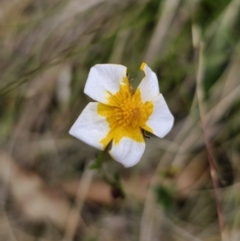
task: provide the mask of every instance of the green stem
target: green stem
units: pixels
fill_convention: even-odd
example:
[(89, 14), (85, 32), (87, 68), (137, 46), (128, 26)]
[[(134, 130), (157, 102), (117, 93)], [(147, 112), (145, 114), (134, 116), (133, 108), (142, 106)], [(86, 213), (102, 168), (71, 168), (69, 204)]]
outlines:
[(106, 149), (105, 149), (99, 153), (95, 162), (90, 165), (90, 169), (102, 169), (102, 165), (104, 161), (104, 159), (107, 153), (108, 149), (107, 147)]
[(97, 157), (95, 162), (89, 167), (92, 169), (98, 169), (101, 173), (103, 180), (112, 188), (112, 192), (113, 196), (115, 196), (123, 198), (125, 197), (125, 194), (122, 187), (120, 178), (118, 174), (116, 172), (114, 176), (115, 177), (110, 177), (110, 176), (106, 174), (103, 168), (103, 163), (105, 160), (106, 155), (108, 151), (108, 148), (106, 148), (106, 149), (100, 152)]

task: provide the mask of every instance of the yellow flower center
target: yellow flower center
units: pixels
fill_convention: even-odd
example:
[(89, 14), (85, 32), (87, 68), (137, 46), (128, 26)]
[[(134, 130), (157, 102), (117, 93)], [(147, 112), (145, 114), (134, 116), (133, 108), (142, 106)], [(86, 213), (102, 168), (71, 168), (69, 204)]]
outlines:
[(139, 121), (141, 117), (142, 112), (136, 101), (133, 101), (135, 100), (130, 98), (123, 100), (119, 107), (114, 109), (114, 113), (116, 121), (119, 126), (125, 126), (129, 125), (133, 127), (139, 126)]
[(116, 94), (107, 93), (108, 103), (107, 105), (99, 103), (98, 106), (98, 114), (105, 117), (109, 125), (110, 129), (108, 134), (101, 142), (105, 148), (109, 142), (113, 140), (115, 144), (119, 142), (122, 137), (127, 137), (132, 139), (138, 142), (145, 142), (142, 135), (141, 128), (142, 128), (148, 131), (152, 132), (151, 128), (147, 126), (146, 122), (148, 121), (149, 117), (153, 111), (153, 103), (148, 101), (143, 104), (141, 97), (141, 93), (138, 88), (134, 94), (132, 91), (127, 77), (123, 79), (121, 84), (120, 89)]

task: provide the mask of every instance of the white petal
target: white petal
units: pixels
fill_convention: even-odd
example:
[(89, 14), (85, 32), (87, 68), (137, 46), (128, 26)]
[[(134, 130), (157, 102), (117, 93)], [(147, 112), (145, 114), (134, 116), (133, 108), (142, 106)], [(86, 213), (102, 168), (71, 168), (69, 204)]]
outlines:
[(109, 152), (112, 157), (117, 161), (121, 163), (126, 167), (130, 167), (138, 163), (140, 160), (144, 152), (145, 148), (145, 142), (137, 142), (132, 139), (124, 137), (120, 140), (120, 142), (116, 144), (113, 141), (111, 150)]
[(143, 79), (138, 87), (139, 88), (141, 93), (141, 97), (144, 103), (145, 102), (151, 100), (152, 100), (158, 96), (159, 94), (159, 86), (157, 77), (155, 73), (144, 63), (143, 62), (140, 68), (140, 69), (144, 71), (146, 76)]
[(116, 64), (98, 64), (91, 68), (85, 87), (84, 92), (86, 94), (93, 99), (102, 103), (107, 104), (107, 99), (108, 93), (114, 94), (119, 91), (120, 87), (120, 84), (127, 75), (127, 69), (125, 66)]
[(174, 118), (169, 109), (162, 94), (160, 94), (153, 102), (154, 107), (152, 115), (149, 118), (146, 124), (153, 130), (153, 134), (154, 134), (159, 137), (162, 138), (170, 131), (173, 125), (174, 119)]
[(106, 117), (101, 116), (97, 113), (98, 103), (94, 102), (90, 102), (85, 108), (80, 115), (71, 128), (69, 132), (71, 135), (84, 142), (98, 149), (103, 150), (105, 147), (99, 142), (105, 137), (106, 137), (109, 131), (109, 126), (105, 118)]

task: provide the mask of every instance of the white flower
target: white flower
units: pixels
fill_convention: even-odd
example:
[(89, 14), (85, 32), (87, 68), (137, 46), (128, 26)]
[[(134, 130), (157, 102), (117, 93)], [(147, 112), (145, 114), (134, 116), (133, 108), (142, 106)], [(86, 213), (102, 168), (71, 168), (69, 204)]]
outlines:
[(98, 102), (90, 102), (85, 108), (71, 128), (69, 133), (73, 136), (90, 145), (103, 151), (112, 140), (112, 146), (109, 152), (113, 159), (121, 163), (126, 167), (130, 167), (138, 163), (145, 149), (145, 143), (142, 130), (150, 132), (161, 138), (165, 136), (172, 128), (174, 119), (162, 95), (159, 91), (158, 79), (155, 73), (143, 62), (140, 68), (145, 72), (145, 76), (135, 92), (133, 92), (128, 79), (126, 66), (114, 64), (98, 64), (91, 68), (85, 87), (84, 93)]

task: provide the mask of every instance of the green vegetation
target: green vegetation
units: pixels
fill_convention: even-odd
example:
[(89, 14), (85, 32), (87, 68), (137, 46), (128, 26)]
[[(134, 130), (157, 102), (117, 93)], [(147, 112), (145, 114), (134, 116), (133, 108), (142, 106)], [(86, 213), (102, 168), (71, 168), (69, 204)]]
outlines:
[[(240, 208), (239, 182), (240, 138), (240, 0), (145, 0), (139, 1), (91, 0), (87, 1), (67, 0), (37, 0), (12, 1), (5, 0), (0, 2), (0, 146), (0, 240), (70, 240), (94, 240), (98, 241), (123, 240), (185, 240), (217, 240), (239, 240)], [(147, 141), (145, 154), (138, 165), (128, 169), (113, 161), (107, 156), (107, 161), (103, 163), (101, 155), (94, 164), (99, 151), (71, 137), (68, 133), (71, 126), (90, 99), (83, 92), (89, 69), (97, 63), (117, 63), (127, 66), (132, 85), (136, 87), (144, 75), (138, 69), (144, 60), (157, 74), (161, 90), (175, 119), (174, 127), (166, 138), (159, 139), (152, 136)], [(96, 169), (101, 166), (103, 174)], [(93, 163), (93, 169), (88, 168)]]

